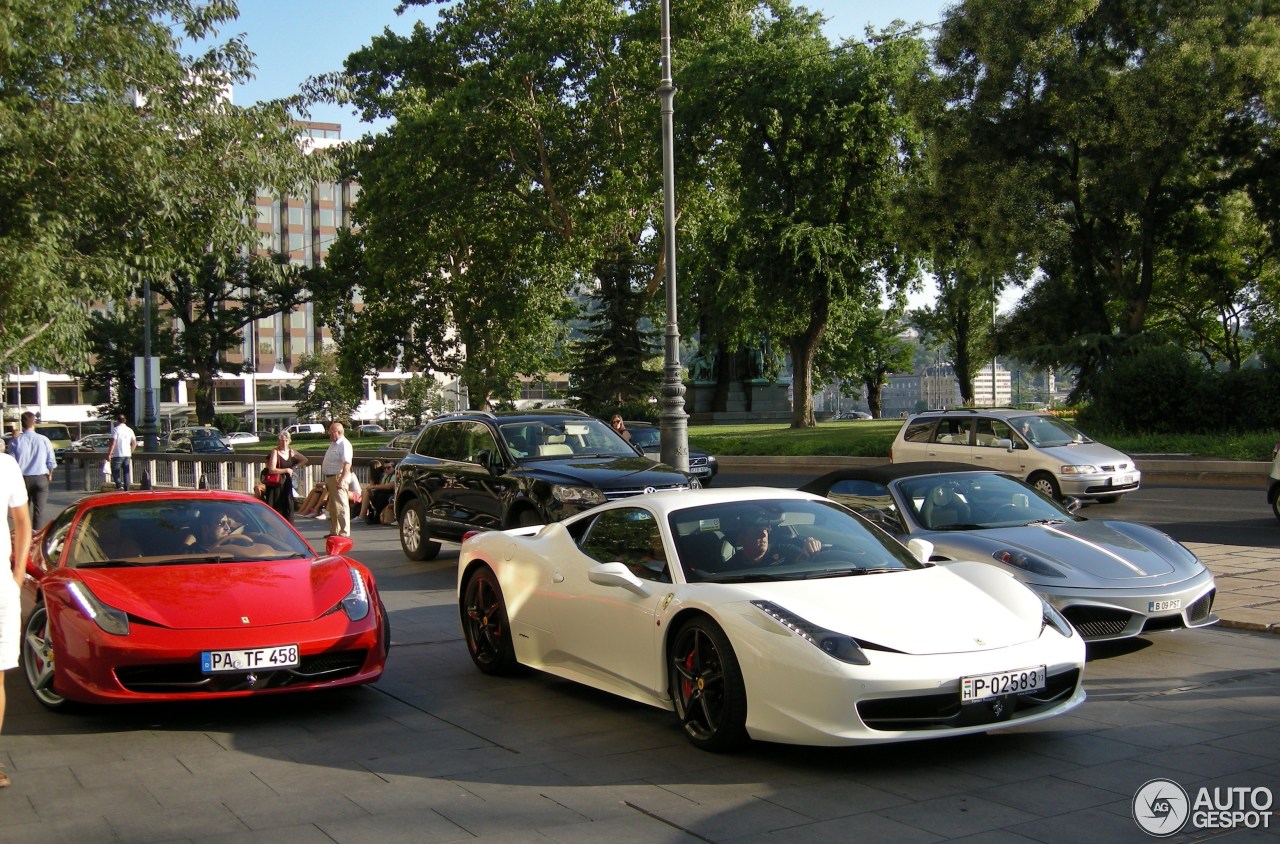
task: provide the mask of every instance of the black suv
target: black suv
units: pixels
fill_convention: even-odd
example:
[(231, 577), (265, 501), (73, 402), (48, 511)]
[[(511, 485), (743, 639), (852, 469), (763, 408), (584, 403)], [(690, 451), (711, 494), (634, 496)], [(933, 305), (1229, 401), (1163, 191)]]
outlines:
[(606, 501), (652, 491), (696, 488), (699, 482), (678, 470), (646, 458), (601, 420), (573, 411), (494, 412), (472, 411), (440, 417), (427, 425), (396, 469), (395, 511), (399, 521), (402, 549), (411, 560), (433, 559), (441, 549), (439, 539), (460, 540), (467, 532), (480, 529), (503, 529), (554, 522)]

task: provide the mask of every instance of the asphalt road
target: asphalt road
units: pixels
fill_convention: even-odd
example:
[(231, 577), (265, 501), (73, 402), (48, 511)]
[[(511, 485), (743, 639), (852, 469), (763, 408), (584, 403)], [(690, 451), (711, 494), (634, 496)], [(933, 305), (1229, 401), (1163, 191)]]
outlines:
[[(1089, 699), (1071, 714), (1040, 724), (955, 740), (826, 751), (759, 743), (728, 757), (696, 751), (682, 738), (673, 715), (539, 674), (500, 679), (482, 676), (471, 664), (460, 636), (453, 594), (456, 546), (428, 563), (409, 563), (400, 552), (395, 528), (358, 525), (354, 555), (373, 568), (392, 618), (394, 644), (387, 673), (377, 686), (334, 693), (214, 704), (104, 708), (76, 714), (47, 713), (34, 701), (18, 671), (5, 672), (9, 710), (0, 744), (0, 760), (15, 782), (0, 793), (0, 841), (395, 842), (769, 842), (1139, 842), (1151, 840), (1133, 819), (1133, 799), (1145, 782), (1172, 779), (1194, 799), (1202, 788), (1280, 793), (1280, 636), (1208, 629), (1156, 635), (1130, 643), (1092, 647), (1085, 677)], [(1230, 531), (1233, 505), (1209, 508), (1223, 491), (1150, 488), (1121, 507), (1166, 514), (1174, 506)], [(1172, 840), (1271, 841), (1280, 821), (1268, 813), (1269, 829), (1206, 830), (1190, 825)], [(318, 544), (326, 523), (304, 520), (302, 532)], [(1267, 524), (1262, 514), (1234, 521)]]

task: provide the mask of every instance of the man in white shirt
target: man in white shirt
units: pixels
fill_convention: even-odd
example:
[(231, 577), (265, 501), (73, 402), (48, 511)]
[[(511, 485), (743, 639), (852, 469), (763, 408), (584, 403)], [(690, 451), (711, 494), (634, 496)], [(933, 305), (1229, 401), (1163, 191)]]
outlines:
[(322, 464), (327, 494), (327, 510), (329, 518), (329, 534), (339, 536), (350, 536), (350, 513), (348, 477), (352, 472), (353, 449), (349, 441), (345, 438), (343, 423), (334, 421), (329, 428), (329, 436), (331, 444), (326, 451)]
[[(12, 553), (12, 567), (7, 576), (0, 576), (0, 727), (2, 727), (5, 707), (4, 672), (17, 666), (20, 640), (20, 585), (25, 575), (27, 560), (32, 538), (32, 528), (27, 506), (28, 500), (25, 483), (16, 461), (8, 454), (0, 454), (0, 497), (9, 515), (9, 524), (0, 529), (0, 559), (8, 566)], [(11, 784), (8, 776), (0, 769), (0, 789)], [(10, 528), (14, 535), (11, 543)]]
[(125, 415), (121, 414), (117, 419), (117, 423), (112, 432), (112, 443), (110, 453), (110, 461), (113, 481), (117, 490), (128, 490), (131, 486), (131, 456), (137, 446), (136, 437), (133, 430), (127, 425)]

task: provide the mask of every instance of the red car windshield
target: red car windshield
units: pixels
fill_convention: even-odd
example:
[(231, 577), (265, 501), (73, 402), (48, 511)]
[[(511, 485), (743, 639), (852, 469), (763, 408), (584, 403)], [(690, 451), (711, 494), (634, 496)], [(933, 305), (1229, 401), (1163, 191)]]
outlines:
[(60, 555), (65, 544), (68, 566), (80, 568), (115, 566), (145, 566), (307, 558), (316, 556), (276, 511), (258, 502), (211, 499), (157, 499), (88, 508), (68, 533), (50, 532), (47, 554), (52, 559)]

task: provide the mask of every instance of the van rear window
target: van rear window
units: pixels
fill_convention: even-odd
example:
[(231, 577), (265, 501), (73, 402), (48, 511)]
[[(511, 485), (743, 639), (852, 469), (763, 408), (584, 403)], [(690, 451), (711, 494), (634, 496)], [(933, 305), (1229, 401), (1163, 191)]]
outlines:
[(923, 443), (927, 443), (931, 441), (931, 432), (937, 420), (930, 420), (909, 423), (904, 434), (904, 441), (908, 442)]

